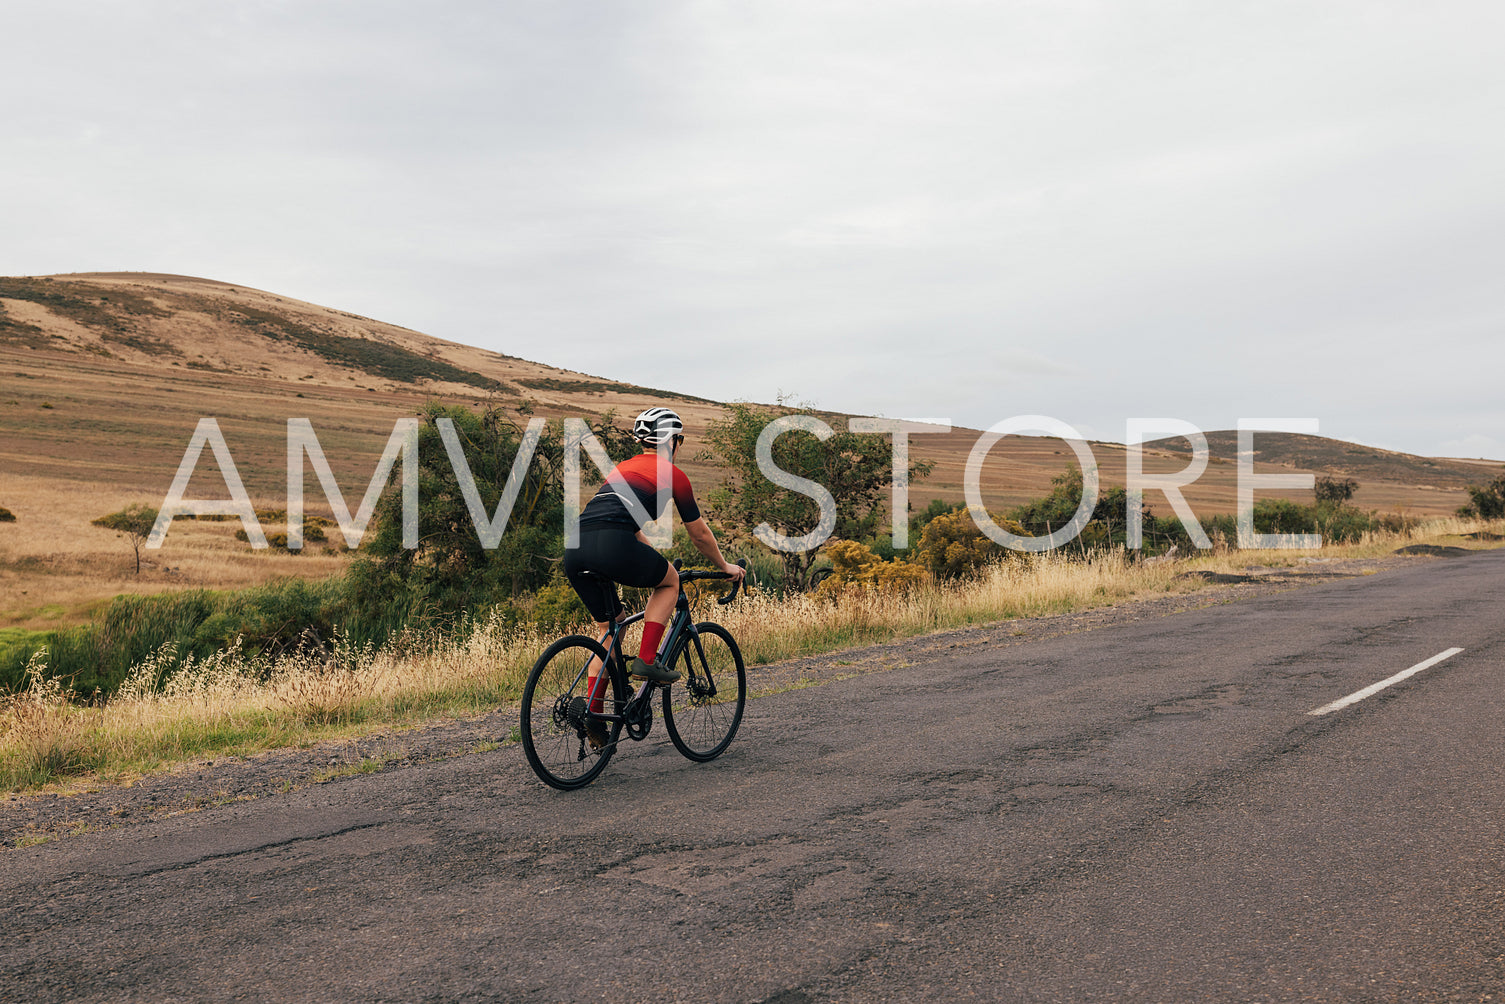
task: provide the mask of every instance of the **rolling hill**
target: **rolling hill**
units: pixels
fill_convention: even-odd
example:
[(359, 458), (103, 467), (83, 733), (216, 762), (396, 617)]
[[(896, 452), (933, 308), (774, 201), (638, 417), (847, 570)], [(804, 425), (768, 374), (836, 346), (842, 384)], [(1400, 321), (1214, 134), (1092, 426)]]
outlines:
[[(138, 500), (157, 505), (164, 496), (199, 417), (217, 417), (245, 486), (258, 505), (277, 510), (285, 501), (287, 418), (309, 418), (351, 505), (359, 499), (396, 419), (411, 415), (429, 399), (551, 416), (629, 416), (652, 403), (669, 403), (683, 414), (692, 439), (723, 411), (718, 403), (668, 390), (646, 389), (529, 360), (553, 351), (546, 339), (520, 331), (505, 354), (449, 341), (351, 313), (214, 280), (153, 273), (82, 273), (0, 279), (0, 501), (18, 520), (0, 526), (0, 625), (63, 622), (84, 616), (90, 604), (113, 593), (188, 585), (236, 586), (277, 574), (324, 575), (346, 560), (339, 547), (296, 557), (256, 552), (232, 538), (229, 524), (175, 524), (166, 544), (135, 577), (128, 549), (88, 520)], [(1329, 472), (1361, 481), (1357, 505), (1439, 515), (1465, 501), (1464, 486), (1491, 477), (1501, 466), (1415, 457), (1315, 437), (1261, 434), (1256, 469)], [(1013, 436), (993, 450), (982, 481), (989, 507), (1001, 508), (1041, 494), (1073, 457), (1067, 443)], [(912, 501), (962, 499), (962, 474), (979, 432), (959, 429), (911, 439), (912, 455), (937, 463), (932, 478), (914, 487)], [(1200, 515), (1234, 508), (1233, 433), (1212, 432), (1210, 469), (1185, 494)], [(1178, 471), (1186, 464), (1184, 441), (1161, 441), (1146, 449), (1146, 470)], [(1123, 483), (1123, 445), (1093, 442), (1106, 484)], [(224, 487), (207, 452), (189, 489), (192, 497), (224, 497)], [(700, 486), (719, 474), (692, 446), (683, 464)]]

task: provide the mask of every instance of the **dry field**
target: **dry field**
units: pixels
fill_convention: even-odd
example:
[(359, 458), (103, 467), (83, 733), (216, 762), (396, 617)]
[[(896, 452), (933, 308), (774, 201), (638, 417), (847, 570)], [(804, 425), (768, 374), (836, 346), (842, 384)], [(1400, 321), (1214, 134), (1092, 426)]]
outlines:
[[(381, 648), (339, 650), (330, 658), (291, 655), (271, 663), (231, 650), (189, 665), (157, 688), (157, 666), (150, 659), (108, 702), (84, 708), (69, 703), (59, 687), (40, 680), (29, 691), (0, 700), (0, 788), (19, 790), (73, 780), (122, 782), (190, 760), (235, 755), (420, 724), (434, 719), (484, 714), (517, 701), (533, 661), (553, 637), (533, 627), (507, 628), (494, 618), (452, 636), (400, 636)], [(1439, 519), (1408, 535), (1374, 534), (1357, 544), (1304, 552), (1229, 552), (1184, 560), (1127, 561), (1121, 551), (1078, 562), (1053, 555), (1003, 562), (976, 578), (893, 591), (852, 588), (836, 597), (813, 593), (780, 598), (756, 593), (713, 613), (737, 637), (747, 663), (756, 666), (951, 628), (1112, 606), (1133, 599), (1193, 593), (1219, 580), (1258, 581), (1285, 568), (1319, 569), (1341, 559), (1352, 569), (1365, 559), (1385, 559), (1400, 545), (1421, 542), (1479, 548), (1479, 540), (1498, 540), (1501, 524)]]
[[(362, 494), (394, 424), (430, 400), (514, 409), (526, 401), (542, 416), (630, 415), (653, 402), (670, 401), (685, 416), (693, 442), (684, 465), (698, 485), (710, 483), (718, 473), (695, 455), (693, 437), (722, 412), (716, 403), (622, 384), (517, 358), (550, 352), (543, 340), (520, 333), (508, 356), (439, 339), (348, 313), (208, 280), (140, 272), (0, 280), (0, 504), (17, 518), (0, 526), (0, 627), (46, 628), (87, 619), (92, 604), (117, 593), (190, 587), (233, 588), (276, 575), (322, 576), (339, 569), (344, 555), (314, 548), (301, 557), (254, 551), (232, 537), (236, 524), (177, 522), (160, 550), (144, 553), (140, 577), (128, 544), (88, 521), (132, 502), (160, 505), (199, 418), (216, 416), (245, 486), (258, 508), (285, 508), (285, 421), (310, 418), (352, 509)], [(1446, 515), (1466, 500), (1462, 485), (1490, 477), (1501, 465), (1422, 460), (1314, 438), (1306, 452), (1278, 448), (1305, 437), (1262, 437), (1260, 472), (1292, 471), (1297, 463), (1359, 479), (1358, 506), (1421, 516)], [(1042, 495), (1074, 457), (1066, 443), (1041, 438), (1011, 437), (993, 449), (982, 478), (987, 506), (998, 510)], [(960, 428), (948, 434), (912, 437), (912, 456), (936, 462), (935, 474), (912, 488), (911, 502), (921, 508), (931, 497), (960, 502), (966, 459), (981, 433)], [(1199, 516), (1234, 510), (1235, 464), (1214, 435), (1214, 457), (1206, 472), (1185, 494)], [(190, 487), (189, 497), (224, 498), (226, 493), (213, 455), (205, 451)], [(1124, 446), (1092, 442), (1105, 486), (1124, 482)], [(1187, 460), (1169, 443), (1146, 448), (1146, 471), (1180, 471)], [(328, 513), (310, 479), (308, 511)], [(1147, 498), (1158, 515), (1171, 513), (1163, 498)]]

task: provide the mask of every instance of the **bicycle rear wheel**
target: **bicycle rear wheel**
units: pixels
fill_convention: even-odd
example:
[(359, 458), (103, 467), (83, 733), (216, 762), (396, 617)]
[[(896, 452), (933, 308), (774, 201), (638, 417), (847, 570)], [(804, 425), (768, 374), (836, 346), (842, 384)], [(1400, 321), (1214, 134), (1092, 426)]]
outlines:
[[(537, 660), (524, 687), (520, 717), (520, 729), (526, 759), (540, 779), (561, 791), (579, 788), (591, 782), (604, 769), (613, 752), (621, 727), (620, 722), (602, 724), (610, 740), (601, 750), (593, 749), (587, 737), (586, 721), (588, 678), (585, 671), (593, 656), (600, 662), (604, 673), (605, 649), (597, 642), (583, 636), (569, 636), (556, 641)], [(627, 695), (622, 694), (616, 674), (608, 674), (609, 683), (604, 710), (619, 713)]]
[(729, 745), (738, 729), (745, 705), (746, 693), (745, 667), (739, 648), (729, 631), (717, 624), (707, 622), (697, 625), (698, 638), (690, 637), (673, 664), (683, 678), (663, 691), (663, 715), (668, 733), (675, 746), (685, 757), (698, 762), (708, 761), (720, 755)]

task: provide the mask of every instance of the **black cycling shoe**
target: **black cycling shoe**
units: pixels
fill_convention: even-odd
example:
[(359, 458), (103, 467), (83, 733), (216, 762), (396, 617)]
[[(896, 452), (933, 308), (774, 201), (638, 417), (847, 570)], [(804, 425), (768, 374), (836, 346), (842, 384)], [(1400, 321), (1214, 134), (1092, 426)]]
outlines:
[(645, 679), (660, 683), (672, 683), (678, 681), (682, 675), (676, 670), (664, 667), (656, 662), (646, 662), (640, 657), (635, 657), (632, 663), (630, 671), (634, 678)]

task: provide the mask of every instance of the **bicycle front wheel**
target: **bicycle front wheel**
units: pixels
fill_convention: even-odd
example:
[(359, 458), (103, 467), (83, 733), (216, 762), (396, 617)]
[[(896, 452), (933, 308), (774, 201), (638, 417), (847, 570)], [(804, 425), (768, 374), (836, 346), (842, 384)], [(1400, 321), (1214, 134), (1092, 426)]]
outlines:
[[(588, 664), (595, 659), (601, 673), (606, 673), (604, 647), (585, 636), (569, 636), (556, 641), (538, 658), (524, 687), (520, 717), (520, 729), (526, 759), (540, 779), (556, 789), (571, 790), (588, 784), (603, 771), (615, 748), (622, 724), (599, 722), (610, 741), (598, 750), (588, 739)], [(609, 674), (604, 710), (618, 713), (626, 699), (613, 675)]]
[(730, 744), (740, 724), (746, 700), (745, 669), (741, 653), (732, 635), (720, 625), (708, 622), (697, 625), (698, 636), (689, 637), (673, 664), (683, 678), (663, 692), (663, 715), (668, 733), (675, 746), (685, 757), (698, 762), (708, 761), (720, 755)]

